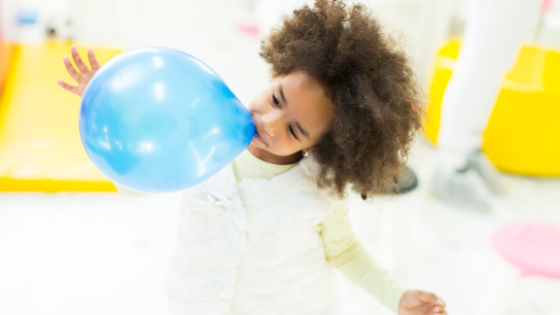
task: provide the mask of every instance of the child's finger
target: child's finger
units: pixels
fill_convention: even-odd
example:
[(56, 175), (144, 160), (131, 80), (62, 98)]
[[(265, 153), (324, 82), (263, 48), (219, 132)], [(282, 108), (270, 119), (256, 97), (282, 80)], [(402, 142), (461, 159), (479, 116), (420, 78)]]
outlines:
[(72, 56), (75, 63), (79, 70), (83, 73), (88, 71), (89, 70), (88, 68), (81, 58), (81, 57), (75, 45), (72, 45), (70, 49), (71, 49)]
[(57, 84), (66, 90), (78, 95), (79, 95), (78, 88), (77, 86), (73, 86), (68, 84), (60, 79), (58, 79), (57, 82)]
[(443, 306), (437, 306), (433, 308), (434, 313), (439, 313), (445, 311), (445, 307)]
[(438, 299), (436, 304), (438, 305), (433, 308), (433, 313), (436, 314), (441, 314), (446, 313), (446, 306), (445, 302), (444, 302), (440, 299)]
[(98, 70), (100, 67), (100, 65), (94, 53), (93, 48), (92, 50), (91, 48), (87, 50), (88, 57), (90, 64), (90, 65), (93, 70)]
[(437, 296), (434, 294), (429, 292), (421, 291), (420, 294), (419, 299), (423, 301), (438, 305), (442, 305), (443, 301)]
[(68, 72), (72, 78), (78, 82), (81, 80), (81, 74), (77, 72), (77, 71), (74, 67), (70, 61), (69, 57), (65, 56), (64, 58), (63, 56), (63, 62)]

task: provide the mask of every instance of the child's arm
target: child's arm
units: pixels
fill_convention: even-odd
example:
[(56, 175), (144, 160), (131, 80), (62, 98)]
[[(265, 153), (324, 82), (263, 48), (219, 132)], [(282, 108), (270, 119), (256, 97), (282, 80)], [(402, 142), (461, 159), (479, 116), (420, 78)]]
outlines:
[(350, 280), (375, 297), (385, 306), (400, 315), (408, 315), (446, 314), (445, 305), (437, 296), (431, 293), (417, 290), (410, 290), (403, 284), (392, 276), (390, 272), (378, 265), (355, 238), (348, 217), (348, 208), (346, 202), (342, 202), (335, 207), (332, 213), (327, 216), (320, 225), (328, 262), (340, 270)]
[(70, 75), (78, 84), (77, 86), (71, 85), (65, 82), (60, 79), (57, 80), (58, 85), (59, 85), (66, 90), (79, 96), (82, 97), (83, 93), (89, 82), (95, 73), (99, 70), (100, 66), (92, 49), (91, 48), (87, 50), (88, 57), (91, 68), (90, 70), (82, 59), (75, 45), (72, 45), (70, 49), (74, 62), (78, 68), (79, 72), (76, 70), (70, 61), (68, 56), (63, 57), (63, 62), (65, 66), (67, 71)]

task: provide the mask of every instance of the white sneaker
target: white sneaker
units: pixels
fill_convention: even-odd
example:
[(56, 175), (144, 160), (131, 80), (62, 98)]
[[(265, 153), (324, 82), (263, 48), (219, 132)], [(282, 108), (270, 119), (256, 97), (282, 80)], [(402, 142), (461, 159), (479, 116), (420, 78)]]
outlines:
[(504, 192), (504, 188), (499, 177), (499, 172), (486, 155), (480, 150), (474, 150), (468, 157), (468, 165), (478, 173), (481, 178), (492, 192), (497, 194), (501, 194)]
[(485, 183), (480, 177), (477, 171), (467, 163), (465, 167), (461, 169), (448, 168), (441, 164), (437, 166), (432, 183), (432, 189), (434, 194), (441, 200), (454, 204), (479, 210), (488, 211), (491, 209), (491, 194)]

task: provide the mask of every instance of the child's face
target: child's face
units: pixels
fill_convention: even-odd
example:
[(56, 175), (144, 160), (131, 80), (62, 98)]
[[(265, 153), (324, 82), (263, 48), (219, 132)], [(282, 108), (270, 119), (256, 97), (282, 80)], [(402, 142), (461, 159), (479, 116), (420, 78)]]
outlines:
[(285, 164), (297, 162), (301, 157), (301, 150), (311, 151), (319, 141), (321, 137), (329, 128), (332, 121), (333, 109), (332, 101), (326, 95), (324, 89), (315, 78), (302, 72), (295, 72), (288, 75), (275, 77), (265, 89), (254, 97), (248, 107), (253, 119), (259, 136), (254, 137), (249, 147), (249, 151), (259, 158), (270, 163)]

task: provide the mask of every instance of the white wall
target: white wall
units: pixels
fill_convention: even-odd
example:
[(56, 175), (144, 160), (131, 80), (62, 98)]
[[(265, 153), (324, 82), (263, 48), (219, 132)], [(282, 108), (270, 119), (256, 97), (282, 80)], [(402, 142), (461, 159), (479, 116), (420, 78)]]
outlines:
[[(3, 0), (1, 11), (5, 36), (26, 41), (40, 41), (46, 37), (45, 27), (49, 22), (58, 28), (60, 37), (73, 38), (82, 43), (133, 48), (143, 46), (166, 46), (185, 50), (200, 57), (212, 66), (227, 71), (238, 72), (250, 67), (238, 67), (239, 64), (254, 63), (256, 67), (266, 72), (267, 67), (258, 60), (258, 38), (250, 38), (239, 33), (237, 28), (240, 23), (255, 23), (264, 31), (277, 24), (282, 16), (305, 3), (313, 3), (313, 0), (47, 0)], [(435, 50), (453, 31), (452, 23), (463, 20), (468, 0), (358, 0), (353, 2), (366, 4), (392, 35), (403, 42), (404, 48), (413, 59), (418, 78), (423, 85), (427, 81)], [(547, 45), (560, 47), (560, 0), (553, 0), (553, 10), (543, 24), (546, 31), (541, 38)], [(18, 26), (13, 22), (18, 10), (27, 8), (39, 10), (39, 20), (35, 26)], [(266, 79), (268, 74), (254, 74), (259, 80)], [(69, 19), (73, 22), (71, 28), (64, 25)], [(233, 70), (227, 70), (233, 62)]]

